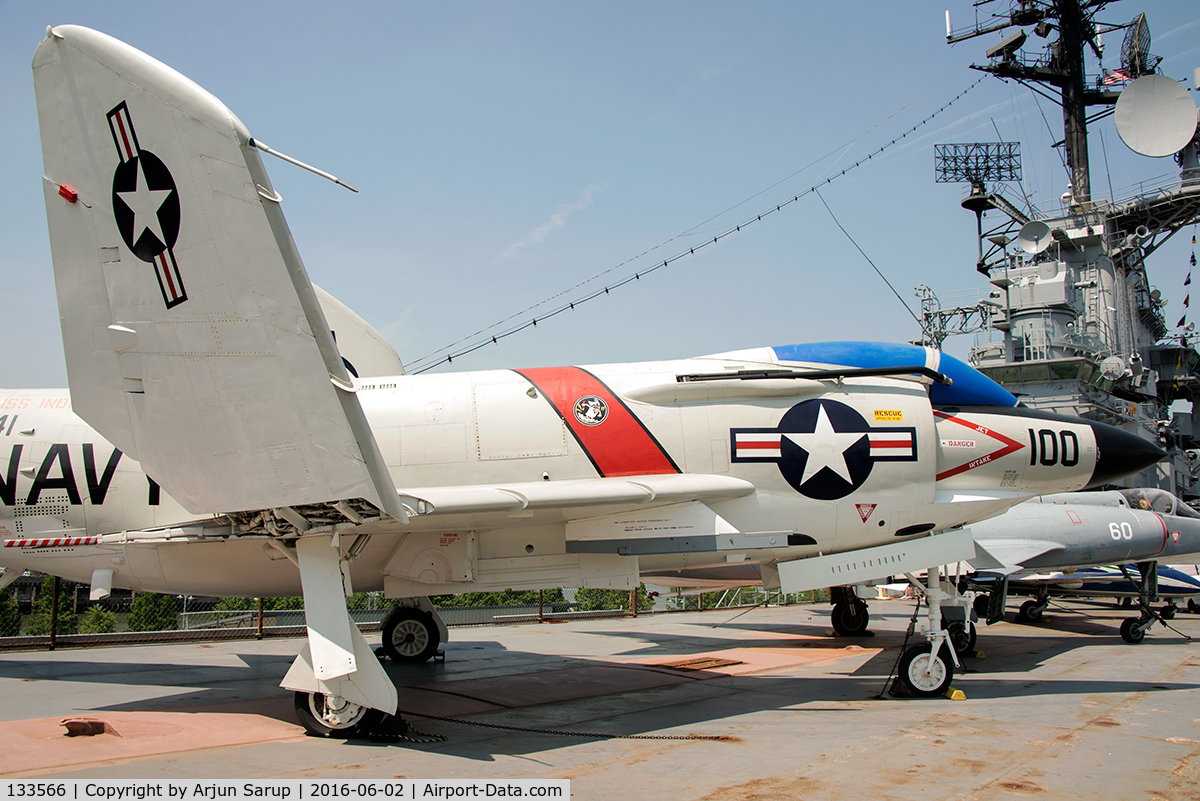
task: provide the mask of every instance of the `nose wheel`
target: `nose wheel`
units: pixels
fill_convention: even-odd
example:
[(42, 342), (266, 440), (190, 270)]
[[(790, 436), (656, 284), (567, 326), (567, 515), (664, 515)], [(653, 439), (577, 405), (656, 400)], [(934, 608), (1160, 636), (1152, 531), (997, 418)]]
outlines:
[(923, 643), (907, 649), (901, 659), (899, 666), (899, 678), (910, 692), (916, 697), (935, 697), (945, 694), (950, 686), (953, 676), (953, 665), (947, 653), (947, 648), (953, 646), (942, 646), (935, 655), (932, 649), (932, 643)]
[(1016, 622), (1021, 623), (1034, 623), (1038, 622), (1042, 619), (1043, 613), (1048, 606), (1048, 598), (1045, 600), (1040, 599), (1034, 600), (1028, 600), (1022, 604), (1015, 618)]

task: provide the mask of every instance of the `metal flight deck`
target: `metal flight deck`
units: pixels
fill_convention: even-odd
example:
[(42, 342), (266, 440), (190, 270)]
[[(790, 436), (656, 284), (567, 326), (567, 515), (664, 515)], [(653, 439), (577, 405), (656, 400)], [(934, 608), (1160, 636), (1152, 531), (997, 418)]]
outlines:
[[(895, 600), (872, 604), (873, 637), (829, 637), (824, 606), (758, 607), (736, 618), (731, 610), (457, 630), (444, 663), (387, 667), (398, 687), (402, 710), (525, 729), (627, 735), (719, 735), (724, 741), (594, 738), (479, 727), (409, 716), (417, 730), (445, 737), (444, 742), (388, 744), (307, 738), (292, 716), (292, 699), (275, 682), (302, 642), (296, 639), (0, 653), (0, 777), (187, 779), (296, 778), (569, 778), (575, 799), (887, 798), (891, 799), (1038, 798), (1195, 798), (1200, 757), (1195, 700), (1200, 689), (1200, 651), (1174, 633), (1156, 629), (1153, 647), (1126, 645), (1117, 633), (1123, 610), (1075, 602), (1051, 608), (1040, 625), (997, 624), (981, 631), (978, 645), (985, 653), (953, 681), (966, 700), (877, 698), (899, 653), (912, 601)], [(68, 716), (105, 720), (118, 734), (68, 738), (59, 722)], [(1173, 623), (1181, 632), (1200, 637), (1200, 617), (1182, 613)]]

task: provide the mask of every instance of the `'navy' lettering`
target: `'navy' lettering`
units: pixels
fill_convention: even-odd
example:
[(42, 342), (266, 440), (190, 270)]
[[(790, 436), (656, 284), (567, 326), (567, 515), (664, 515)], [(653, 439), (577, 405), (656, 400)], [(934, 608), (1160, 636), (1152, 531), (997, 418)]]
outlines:
[[(50, 446), (46, 456), (39, 469), (25, 503), (30, 506), (35, 505), (38, 501), (41, 492), (51, 489), (63, 489), (67, 491), (69, 502), (76, 505), (81, 504), (81, 499), (71, 466), (68, 448), (67, 444), (55, 444)], [(49, 474), (57, 461), (61, 475), (57, 478), (51, 478)]]
[(97, 481), (93, 444), (86, 442), (83, 446), (85, 474), (90, 501), (94, 505), (102, 504), (115, 474), (116, 467), (122, 456), (122, 452), (114, 448), (102, 475)]

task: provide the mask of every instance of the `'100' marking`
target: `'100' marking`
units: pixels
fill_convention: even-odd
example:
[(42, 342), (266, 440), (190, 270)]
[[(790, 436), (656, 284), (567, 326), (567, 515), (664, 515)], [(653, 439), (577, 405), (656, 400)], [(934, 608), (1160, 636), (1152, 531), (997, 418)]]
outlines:
[(1059, 464), (1065, 467), (1075, 467), (1079, 461), (1079, 446), (1076, 434), (1068, 430), (1056, 432), (1049, 429), (1042, 429), (1036, 432), (1032, 429), (1028, 429), (1030, 441), (1030, 465), (1040, 464), (1044, 466), (1053, 466)]

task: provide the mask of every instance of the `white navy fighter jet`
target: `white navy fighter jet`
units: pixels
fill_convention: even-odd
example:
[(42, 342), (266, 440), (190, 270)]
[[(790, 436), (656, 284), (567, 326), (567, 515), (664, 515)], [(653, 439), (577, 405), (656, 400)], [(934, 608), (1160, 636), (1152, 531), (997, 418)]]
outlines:
[[(557, 586), (631, 588), (650, 570), (750, 565), (790, 592), (921, 569), (975, 556), (969, 525), (1034, 495), (1093, 487), (1142, 470), (1163, 454), (1139, 438), (1103, 424), (1023, 410), (1011, 394), (962, 362), (920, 347), (843, 343), (760, 348), (675, 361), (386, 377), (352, 377), (297, 251), (253, 136), (230, 110), (190, 80), (122, 42), (80, 26), (48, 30), (32, 61), (46, 174), (44, 188), (70, 391), (12, 391), (4, 402), (10, 459), (3, 477), (4, 563), (90, 583), (95, 598), (113, 587), (214, 596), (303, 594), (309, 638), (282, 685), (296, 692), (298, 715), (310, 732), (346, 736), (368, 730), (397, 709), (396, 689), (348, 616), (344, 600), (351, 591), (380, 590), (397, 603), (384, 628), (384, 646), (394, 657), (424, 659), (447, 633), (426, 598), (432, 594)], [(945, 690), (957, 660), (938, 623), (945, 592), (933, 571), (928, 643), (906, 656), (906, 679), (927, 695)]]

